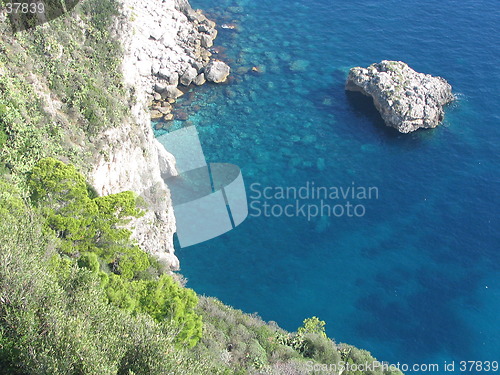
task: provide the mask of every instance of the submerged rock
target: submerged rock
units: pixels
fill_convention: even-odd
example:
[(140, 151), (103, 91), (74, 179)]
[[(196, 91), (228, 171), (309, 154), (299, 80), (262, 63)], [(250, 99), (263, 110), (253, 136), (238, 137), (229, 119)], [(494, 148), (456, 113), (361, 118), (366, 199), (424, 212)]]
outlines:
[(355, 67), (350, 70), (346, 85), (346, 90), (359, 92), (372, 97), (375, 106), (388, 126), (393, 127), (403, 133), (408, 133), (421, 128), (434, 128), (443, 120), (444, 116), (443, 106), (454, 99), (451, 85), (443, 78), (416, 72), (403, 62), (385, 60), (380, 63), (372, 64), (367, 68)]
[(310, 64), (311, 63), (307, 60), (295, 60), (289, 64), (289, 69), (293, 72), (303, 72), (307, 71)]

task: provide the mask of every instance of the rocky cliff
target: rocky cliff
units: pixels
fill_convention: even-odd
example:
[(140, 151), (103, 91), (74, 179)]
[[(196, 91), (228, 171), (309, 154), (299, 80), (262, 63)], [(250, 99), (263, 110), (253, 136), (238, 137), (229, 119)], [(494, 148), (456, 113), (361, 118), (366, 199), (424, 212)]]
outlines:
[[(164, 259), (174, 268), (178, 268), (179, 264), (173, 250), (173, 234), (176, 230), (170, 194), (163, 179), (176, 174), (174, 158), (155, 140), (151, 125), (151, 116), (157, 112), (169, 119), (171, 103), (186, 90), (189, 85), (205, 83), (206, 78), (216, 82), (223, 82), (229, 73), (229, 67), (224, 63), (211, 60), (211, 54), (208, 49), (216, 36), (215, 23), (209, 20), (199, 11), (194, 11), (186, 0), (162, 1), (121, 0), (123, 15), (116, 20), (114, 36), (120, 39), (124, 48), (123, 71), (126, 86), (134, 92), (135, 98), (130, 117), (122, 126), (106, 130), (101, 137), (101, 153), (91, 172), (92, 184), (99, 194), (109, 194), (131, 189), (143, 197), (149, 208), (146, 215), (132, 223), (135, 227), (133, 234), (143, 249)], [(149, 108), (153, 102), (154, 107), (150, 114)]]
[(403, 133), (408, 133), (421, 128), (434, 128), (443, 120), (444, 116), (443, 106), (454, 99), (451, 87), (446, 80), (440, 77), (434, 77), (430, 75), (416, 72), (403, 62), (385, 60), (380, 63), (373, 64), (367, 68), (355, 67), (350, 70), (346, 85), (346, 89), (350, 91), (358, 91), (373, 98), (374, 103), (387, 125), (395, 128)]

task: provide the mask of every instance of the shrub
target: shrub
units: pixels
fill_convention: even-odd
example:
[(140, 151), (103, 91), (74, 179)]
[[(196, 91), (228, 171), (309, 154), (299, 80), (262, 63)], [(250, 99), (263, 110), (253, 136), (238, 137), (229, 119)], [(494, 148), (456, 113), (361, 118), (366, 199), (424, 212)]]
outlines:
[(176, 343), (191, 347), (195, 345), (201, 337), (202, 333), (202, 322), (201, 317), (194, 311), (198, 301), (196, 294), (192, 290), (180, 287), (169, 275), (163, 275), (157, 280), (138, 280), (128, 281), (115, 275), (111, 275), (109, 283), (106, 288), (107, 295), (109, 299), (113, 304), (134, 314), (146, 313), (159, 322), (170, 321), (179, 329), (176, 335)]
[(317, 334), (326, 337), (325, 327), (326, 323), (318, 318), (314, 316), (315, 317), (305, 319), (303, 322), (303, 326), (299, 327), (297, 333), (300, 335), (309, 334), (307, 333), (313, 334)]

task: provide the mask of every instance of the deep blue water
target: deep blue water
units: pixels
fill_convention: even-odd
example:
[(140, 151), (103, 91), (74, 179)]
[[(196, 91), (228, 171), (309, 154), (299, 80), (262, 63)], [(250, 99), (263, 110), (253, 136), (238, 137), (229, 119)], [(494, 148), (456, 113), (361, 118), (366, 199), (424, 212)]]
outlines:
[[(405, 363), (439, 363), (466, 360), (500, 360), (499, 152), (500, 118), (499, 110), (500, 10), (497, 1), (439, 1), (226, 0), (192, 0), (192, 6), (204, 9), (218, 24), (236, 22), (238, 31), (220, 29), (216, 44), (223, 59), (233, 67), (232, 81), (225, 86), (206, 85), (180, 100), (181, 110), (189, 113), (189, 121), (197, 126), (207, 159), (211, 162), (230, 162), (242, 167), (250, 203), (255, 201), (250, 186), (256, 182), (264, 186), (300, 186), (312, 181), (318, 186), (373, 186), (379, 189), (379, 198), (357, 202), (367, 208), (364, 217), (326, 217), (309, 220), (303, 217), (249, 217), (240, 227), (216, 239), (177, 251), (188, 286), (247, 312), (257, 312), (266, 320), (274, 320), (286, 329), (295, 330), (305, 318), (315, 315), (326, 321), (328, 334), (340, 342), (347, 342), (371, 351), (380, 360)], [(406, 61), (415, 70), (445, 77), (453, 86), (459, 100), (447, 107), (444, 126), (405, 135), (385, 126), (369, 100), (343, 91), (349, 67), (367, 65), (385, 59)], [(262, 74), (242, 72), (257, 65)], [(285, 204), (275, 199), (270, 204)]]

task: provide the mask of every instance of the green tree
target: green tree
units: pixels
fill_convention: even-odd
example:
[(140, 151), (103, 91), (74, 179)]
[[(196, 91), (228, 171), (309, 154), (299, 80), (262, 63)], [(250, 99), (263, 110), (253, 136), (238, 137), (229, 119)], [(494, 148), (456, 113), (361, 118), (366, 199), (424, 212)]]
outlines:
[(309, 334), (307, 333), (314, 334), (318, 334), (324, 337), (326, 337), (325, 327), (326, 323), (315, 316), (313, 316), (313, 317), (305, 319), (302, 326), (298, 328), (297, 333), (300, 335)]
[[(194, 312), (198, 301), (195, 293), (178, 285), (170, 276), (164, 275), (152, 280), (132, 280), (151, 265), (149, 256), (130, 240), (131, 232), (123, 227), (132, 218), (142, 214), (137, 207), (135, 195), (130, 191), (101, 197), (91, 197), (84, 177), (72, 166), (51, 158), (44, 158), (37, 163), (30, 174), (29, 184), (32, 200), (46, 220), (46, 225), (62, 243), (61, 255), (69, 255), (78, 259), (77, 264), (98, 275), (110, 301), (115, 305), (134, 314), (146, 313), (159, 322), (170, 321), (178, 327), (176, 342), (183, 345), (192, 346), (196, 344), (201, 336), (202, 330), (201, 317)], [(107, 269), (101, 268), (100, 259), (114, 275), (106, 275)], [(60, 257), (55, 268), (61, 270), (64, 260)]]
[[(179, 327), (171, 322), (158, 323), (146, 313), (132, 314), (109, 303), (106, 295), (100, 285), (100, 279), (96, 273), (78, 266), (68, 258), (54, 253), (52, 249), (52, 239), (41, 230), (45, 219), (25, 205), (13, 186), (0, 180), (0, 374), (19, 375), (65, 375), (70, 374), (93, 375), (162, 375), (166, 374), (183, 375), (203, 375), (212, 373), (206, 366), (207, 359), (203, 357), (195, 359), (190, 352), (176, 345)], [(95, 257), (91, 255), (81, 259), (84, 264), (95, 268)]]
[(43, 158), (35, 165), (30, 174), (28, 184), (31, 194), (31, 200), (46, 220), (46, 227), (60, 240), (60, 249), (62, 253), (76, 257), (84, 253), (95, 253), (107, 263), (112, 271), (122, 275), (127, 278), (133, 278), (136, 273), (143, 271), (150, 266), (149, 258), (130, 238), (132, 232), (124, 227), (133, 217), (138, 217), (143, 214), (137, 207), (134, 193), (126, 192), (100, 197), (92, 197), (91, 191), (83, 175), (78, 172), (75, 167), (52, 158)]

